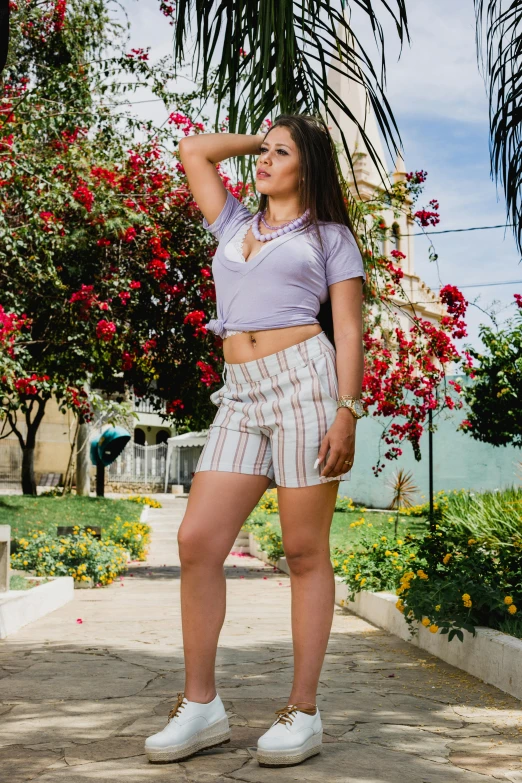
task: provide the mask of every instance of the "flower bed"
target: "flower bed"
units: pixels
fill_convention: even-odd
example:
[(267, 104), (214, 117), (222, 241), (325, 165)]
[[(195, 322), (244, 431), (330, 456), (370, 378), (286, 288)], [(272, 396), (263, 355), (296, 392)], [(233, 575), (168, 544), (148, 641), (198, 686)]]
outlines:
[(34, 573), (37, 576), (72, 576), (77, 583), (91, 582), (98, 586), (111, 584), (117, 576), (126, 570), (128, 557), (135, 560), (145, 560), (150, 542), (150, 527), (144, 523), (123, 521), (119, 516), (115, 521), (103, 529), (101, 541), (95, 537), (89, 528), (82, 530), (76, 525), (72, 534), (58, 537), (44, 530), (37, 530), (30, 534), (12, 540), (11, 564), (13, 568)]
[[(405, 537), (383, 551), (388, 542), (382, 541), (383, 547), (367, 535), (361, 547), (351, 552), (339, 553), (336, 570), (351, 590), (350, 601), (359, 590), (394, 591), (399, 597), (395, 606), (404, 616), (412, 635), (417, 632), (416, 620), (433, 633), (447, 634), (450, 641), (455, 637), (463, 642), (464, 630), (474, 634), (476, 626), (485, 626), (522, 639), (522, 620), (517, 613), (522, 605), (522, 518), (519, 511), (522, 500), (522, 490), (509, 489), (502, 492), (477, 494), (464, 491), (438, 494), (435, 508), (437, 520), (431, 530), (420, 536)], [(425, 514), (428, 506), (420, 506), (410, 510), (412, 516)]]

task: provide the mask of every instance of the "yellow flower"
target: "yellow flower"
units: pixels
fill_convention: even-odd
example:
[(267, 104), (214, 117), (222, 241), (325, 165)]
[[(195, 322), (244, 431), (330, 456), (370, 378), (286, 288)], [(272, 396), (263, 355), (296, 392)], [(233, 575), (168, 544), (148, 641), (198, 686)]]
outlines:
[(387, 540), (388, 539), (384, 536), (381, 536), (381, 541), (386, 542)]
[(432, 633), (436, 633), (438, 630), (439, 626), (438, 626), (435, 624), (431, 624), (429, 627), (429, 631)]
[(376, 544), (375, 542), (373, 545), (373, 548), (377, 548), (378, 546), (377, 542)]
[(472, 545), (473, 544), (478, 542), (475, 539), (471, 538), (468, 541), (468, 545)]
[(443, 559), (443, 563), (446, 565), (449, 561), (451, 559), (452, 555), (451, 553), (447, 553), (444, 557)]
[(421, 622), (423, 626), (428, 627), (431, 623), (430, 619), (426, 617), (424, 617)]
[(441, 605), (436, 605), (435, 608), (436, 611), (440, 611), (441, 607)]
[(508, 608), (508, 612), (511, 614), (515, 614), (517, 611), (517, 607), (513, 604), (511, 604)]
[(24, 566), (28, 565), (28, 561), (26, 559), (24, 562), (23, 560), (23, 564)]
[(390, 550), (386, 550), (385, 553), (386, 556), (390, 556), (392, 554)]
[(504, 603), (507, 605), (509, 605), (513, 603), (513, 598), (510, 596), (506, 596), (504, 599)]
[(360, 573), (357, 573), (354, 578), (356, 579), (354, 580), (359, 580), (361, 575)]
[(463, 601), (467, 601), (470, 600), (470, 595), (466, 593), (462, 595), (462, 599)]
[(428, 575), (421, 569), (420, 568), (417, 572), (417, 574), (421, 579), (428, 580)]
[(366, 578), (362, 578), (364, 579), (361, 579), (360, 584), (362, 586), (366, 583), (367, 579)]
[(402, 539), (398, 539), (397, 541), (397, 545), (403, 545), (403, 543), (404, 543)]
[(466, 601), (464, 601), (464, 606), (468, 608), (470, 608), (472, 605), (472, 601), (470, 600)]

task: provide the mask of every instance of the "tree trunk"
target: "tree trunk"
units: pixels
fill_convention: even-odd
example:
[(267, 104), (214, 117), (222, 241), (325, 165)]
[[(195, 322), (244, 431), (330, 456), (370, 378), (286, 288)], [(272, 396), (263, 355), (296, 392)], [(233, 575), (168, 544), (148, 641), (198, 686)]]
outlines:
[(26, 446), (22, 451), (22, 490), (24, 495), (37, 495), (36, 487), (36, 483), (34, 471), (34, 458), (35, 448)]
[(85, 423), (82, 420), (79, 425), (77, 441), (76, 470), (76, 494), (80, 496), (90, 496), (90, 461), (89, 438), (89, 424)]

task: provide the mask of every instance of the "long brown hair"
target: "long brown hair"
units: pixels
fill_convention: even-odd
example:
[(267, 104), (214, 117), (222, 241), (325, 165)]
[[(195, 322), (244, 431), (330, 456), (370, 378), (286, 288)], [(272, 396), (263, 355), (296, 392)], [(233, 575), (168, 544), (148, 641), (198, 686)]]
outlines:
[[(299, 179), (300, 213), (308, 208), (310, 212), (308, 225), (312, 226), (323, 251), (323, 244), (319, 226), (319, 221), (340, 223), (348, 227), (360, 249), (360, 244), (347, 208), (340, 182), (341, 174), (333, 140), (324, 121), (320, 116), (300, 114), (280, 114), (265, 136), (276, 127), (287, 127), (298, 150), (299, 158)], [(333, 321), (330, 297), (321, 306), (317, 317), (323, 330), (334, 345)], [(268, 196), (261, 193), (258, 211), (262, 211), (268, 207)]]

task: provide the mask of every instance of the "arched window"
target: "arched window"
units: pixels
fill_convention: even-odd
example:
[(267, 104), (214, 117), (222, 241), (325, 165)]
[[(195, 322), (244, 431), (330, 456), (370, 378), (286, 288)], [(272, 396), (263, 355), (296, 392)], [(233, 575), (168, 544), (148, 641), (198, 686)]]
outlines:
[(159, 445), (163, 443), (166, 443), (169, 436), (169, 432), (166, 430), (161, 430), (156, 433), (156, 445)]
[(386, 230), (386, 226), (383, 220), (381, 224), (382, 232), (377, 233), (377, 245), (378, 253), (381, 257), (385, 255), (385, 244)]
[(135, 428), (134, 431), (134, 442), (139, 445), (145, 445), (146, 443), (145, 431), (139, 428)]
[(400, 249), (401, 240), (400, 233), (400, 228), (397, 222), (392, 225), (391, 239), (392, 249), (399, 251)]

